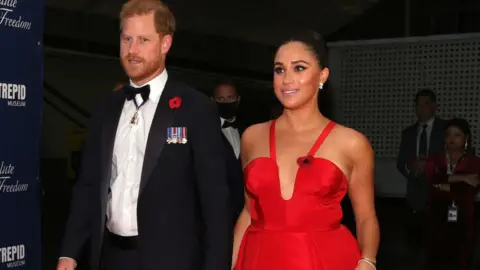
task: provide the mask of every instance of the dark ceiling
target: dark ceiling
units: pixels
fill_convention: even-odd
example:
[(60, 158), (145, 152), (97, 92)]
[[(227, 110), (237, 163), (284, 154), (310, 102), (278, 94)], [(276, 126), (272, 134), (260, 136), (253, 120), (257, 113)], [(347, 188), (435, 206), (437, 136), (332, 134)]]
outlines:
[[(325, 35), (332, 33), (353, 19), (371, 5), (379, 0), (305, 0), (301, 1), (281, 0), (245, 0), (241, 1), (223, 0), (172, 0), (166, 1), (178, 20), (179, 30), (203, 34), (222, 36), (255, 43), (274, 45), (287, 33), (298, 28), (309, 28)], [(95, 14), (115, 19), (118, 15), (121, 5), (126, 1), (122, 0), (46, 0), (47, 6), (73, 11), (77, 11), (88, 14)]]
[[(290, 0), (245, 0), (241, 1), (221, 0), (172, 0), (166, 1), (176, 17), (178, 26), (174, 44), (169, 60), (171, 65), (231, 74), (240, 74), (244, 76), (261, 77), (270, 79), (270, 67), (276, 44), (294, 29), (313, 30), (326, 35), (333, 33), (353, 20), (367, 8), (379, 0), (307, 0), (294, 2)], [(118, 13), (125, 0), (46, 0), (45, 44), (47, 48), (57, 48), (116, 56), (118, 51)]]
[[(231, 75), (270, 80), (272, 58), (279, 41), (295, 30), (313, 30), (324, 35), (329, 41), (399, 37), (407, 35), (417, 36), (480, 31), (480, 1), (476, 0), (305, 0), (294, 1), (288, 0), (245, 0), (241, 1), (221, 0), (166, 0), (176, 17), (178, 26), (173, 48), (168, 59), (170, 65)], [(44, 41), (47, 48), (64, 49), (111, 56), (118, 56), (118, 13), (125, 0), (45, 0), (47, 5), (45, 17), (45, 30)]]

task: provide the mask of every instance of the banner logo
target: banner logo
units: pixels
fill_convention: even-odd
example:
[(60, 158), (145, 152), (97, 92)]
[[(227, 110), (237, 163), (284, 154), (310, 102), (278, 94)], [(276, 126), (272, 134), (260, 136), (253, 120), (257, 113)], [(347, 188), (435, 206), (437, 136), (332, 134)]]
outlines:
[(26, 105), (27, 88), (26, 86), (22, 84), (18, 84), (4, 83), (0, 82), (0, 99), (3, 100), (7, 100), (7, 104), (8, 106), (17, 107), (25, 107)]
[(25, 264), (25, 246), (23, 245), (15, 245), (17, 246), (0, 247), (0, 263), (4, 265), (8, 268), (14, 268), (22, 266), (26, 265)]
[(18, 181), (19, 180), (15, 181), (12, 179), (14, 177), (15, 171), (15, 167), (11, 164), (7, 164), (3, 161), (1, 161), (0, 166), (0, 193), (11, 193), (26, 192), (28, 189), (29, 185), (27, 184), (22, 184)]
[(18, 0), (0, 0), (0, 26), (6, 27), (26, 30), (30, 30), (32, 25), (31, 21), (27, 21), (23, 19), (21, 15), (15, 15), (15, 9), (17, 8)]

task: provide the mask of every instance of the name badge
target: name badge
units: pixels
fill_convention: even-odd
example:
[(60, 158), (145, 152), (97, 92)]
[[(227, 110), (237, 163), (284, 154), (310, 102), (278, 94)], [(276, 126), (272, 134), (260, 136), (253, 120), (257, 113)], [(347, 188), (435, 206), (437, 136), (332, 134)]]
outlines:
[(454, 202), (449, 206), (448, 211), (448, 219), (447, 217), (448, 222), (457, 222), (458, 214), (458, 209)]

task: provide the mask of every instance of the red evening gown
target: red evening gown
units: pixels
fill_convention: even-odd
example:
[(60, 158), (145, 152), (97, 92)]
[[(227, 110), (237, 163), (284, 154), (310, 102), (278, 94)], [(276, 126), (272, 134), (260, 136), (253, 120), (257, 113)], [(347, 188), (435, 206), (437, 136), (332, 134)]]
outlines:
[(347, 179), (343, 172), (333, 163), (326, 159), (313, 157), (334, 126), (335, 122), (330, 122), (321, 134), (307, 155), (300, 164), (296, 176), (293, 194), (291, 199), (285, 201), (281, 196), (278, 167), (276, 160), (275, 120), (272, 121), (270, 129), (270, 157), (260, 157), (253, 160), (245, 167), (245, 183), (250, 202), (251, 224), (245, 232), (239, 252), (236, 270), (354, 270), (360, 257), (360, 252), (356, 241), (348, 229), (341, 224), (343, 214), (340, 203), (347, 191)]

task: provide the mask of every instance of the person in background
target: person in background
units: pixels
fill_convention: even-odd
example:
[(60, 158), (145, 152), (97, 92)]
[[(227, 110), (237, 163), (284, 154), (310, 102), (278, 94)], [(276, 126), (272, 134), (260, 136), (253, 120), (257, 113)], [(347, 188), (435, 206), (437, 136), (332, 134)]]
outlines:
[(212, 99), (216, 102), (220, 116), (221, 125), (227, 152), (227, 175), (230, 191), (230, 196), (232, 200), (233, 221), (235, 222), (243, 208), (244, 202), (244, 198), (243, 193), (244, 189), (243, 178), (243, 172), (240, 160), (240, 145), (241, 137), (245, 128), (237, 119), (238, 108), (240, 103), (241, 98), (234, 83), (229, 80), (221, 80), (216, 86), (213, 92)]
[(429, 186), (429, 196), (427, 218), (428, 222), (427, 263), (426, 270), (440, 270), (445, 269), (470, 270), (475, 243), (475, 199), (478, 192), (480, 169), (480, 158), (473, 155), (471, 151), (471, 132), (468, 122), (463, 119), (452, 119), (446, 123), (444, 146), (445, 151), (427, 158), (425, 171)]
[(425, 178), (425, 160), (428, 155), (437, 153), (443, 151), (444, 147), (444, 127), (445, 121), (435, 116), (438, 107), (435, 93), (429, 89), (423, 89), (418, 91), (415, 97), (415, 109), (417, 118), (417, 122), (402, 131), (401, 140), (397, 160), (397, 168), (402, 175), (407, 179), (407, 194), (406, 199), (411, 212), (410, 218), (407, 222), (409, 234), (410, 243), (417, 247), (421, 247), (423, 242), (422, 237), (424, 234), (424, 214), (426, 209), (428, 193), (428, 184)]
[(221, 119), (222, 127), (225, 135), (234, 149), (236, 156), (239, 157), (240, 149), (240, 138), (245, 128), (242, 124), (238, 122), (237, 116), (239, 109), (241, 98), (235, 85), (233, 82), (227, 79), (224, 79), (217, 84), (213, 92), (212, 99), (216, 102)]
[[(284, 107), (283, 113), (275, 120), (250, 126), (243, 134), (241, 156), (245, 174), (246, 202), (235, 229), (233, 261), (236, 270), (375, 270), (379, 238), (379, 230), (374, 203), (373, 172), (373, 151), (367, 138), (355, 130), (339, 125), (323, 116), (318, 107), (318, 96), (329, 76), (328, 55), (325, 42), (321, 36), (315, 33), (305, 33), (290, 38), (278, 48), (273, 65), (274, 93)], [(341, 225), (342, 213), (340, 202), (347, 192), (351, 198), (357, 223), (357, 241), (346, 227)]]
[(166, 67), (166, 58), (171, 47), (176, 26), (175, 18), (167, 6), (159, 0), (130, 0), (123, 5), (120, 15), (120, 57), (122, 66), (130, 78), (129, 85), (118, 91), (112, 91), (98, 104), (91, 116), (82, 159), (79, 179), (73, 191), (70, 213), (62, 246), (57, 270), (73, 270), (83, 249), (88, 248), (89, 270), (156, 270), (160, 269), (197, 270), (202, 266), (209, 270), (226, 270), (231, 264), (233, 222), (226, 217), (231, 214), (229, 193), (226, 176), (225, 149), (221, 133), (219, 116), (215, 104), (201, 93), (169, 77)]

